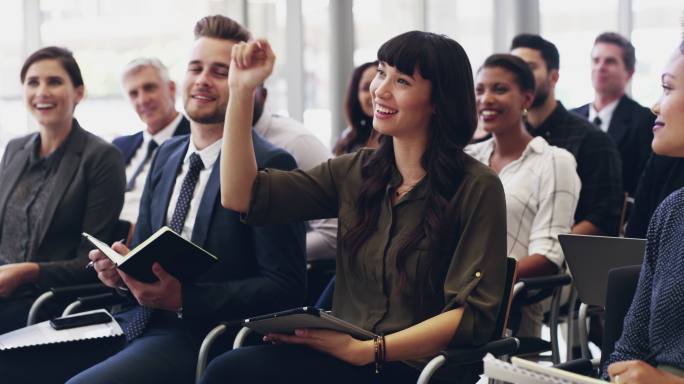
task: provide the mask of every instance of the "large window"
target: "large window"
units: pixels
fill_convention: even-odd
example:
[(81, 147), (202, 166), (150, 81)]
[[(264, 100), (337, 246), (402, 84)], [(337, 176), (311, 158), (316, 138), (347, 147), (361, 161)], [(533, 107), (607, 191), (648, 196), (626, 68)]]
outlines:
[(354, 63), (356, 65), (375, 60), (377, 55), (377, 51), (384, 42), (397, 35), (414, 29), (424, 29), (424, 13), (422, 0), (364, 0), (362, 1), (354, 1), (353, 8), (355, 44)]
[[(41, 21), (39, 33), (42, 46), (55, 45), (67, 47), (73, 51), (83, 74), (86, 88), (86, 98), (76, 109), (75, 116), (85, 128), (109, 140), (116, 136), (140, 130), (143, 126), (123, 95), (120, 84), (120, 71), (127, 62), (138, 56), (154, 56), (159, 58), (169, 67), (172, 79), (181, 84), (185, 69), (187, 56), (193, 40), (193, 26), (198, 19), (208, 14), (226, 12), (228, 8), (228, 1), (200, 0), (190, 2), (179, 0), (83, 0), (61, 1), (40, 1), (40, 13)], [(28, 131), (26, 122), (30, 121), (20, 100), (21, 94), (17, 79), (20, 65), (27, 54), (20, 49), (21, 38), (17, 39), (17, 31), (22, 31), (22, 19), (38, 15), (25, 15), (20, 0), (5, 0), (0, 15), (0, 41), (4, 57), (0, 65), (2, 80), (0, 90), (2, 119), (0, 123), (3, 145), (9, 139)], [(181, 109), (181, 89), (178, 90), (178, 104)]]
[(284, 115), (288, 115), (287, 92), (288, 89), (285, 74), (285, 68), (288, 59), (286, 45), (286, 4), (284, 1), (272, 0), (248, 0), (247, 19), (249, 24), (249, 28), (255, 38), (266, 38), (270, 43), (277, 57), (273, 73), (266, 83), (268, 90), (268, 99), (267, 103), (272, 112)]
[(23, 50), (22, 44), (23, 36), (23, 0), (5, 0), (2, 4), (2, 12), (0, 12), (0, 51), (4, 57), (0, 61), (0, 154), (2, 153), (6, 144), (12, 137), (16, 136), (15, 132), (26, 132), (26, 118), (21, 97), (21, 88), (19, 78), (19, 73), (22, 62)]
[(432, 32), (444, 34), (456, 40), (463, 46), (467, 53), (474, 72), (483, 63), (486, 57), (493, 53), (493, 0), (470, 1), (466, 0), (427, 0), (426, 6), (427, 20), (427, 29)]
[(635, 99), (642, 104), (650, 107), (659, 97), (661, 92), (660, 83), (660, 78), (662, 71), (670, 56), (678, 46), (682, 37), (682, 31), (679, 26), (684, 8), (681, 0), (634, 0), (633, 4), (634, 22), (634, 27), (631, 38), (636, 50), (637, 61), (635, 74), (632, 81), (632, 93)]
[(556, 95), (564, 104), (567, 109), (579, 106), (593, 100), (594, 92), (591, 83), (590, 53), (595, 37), (599, 34), (606, 31), (616, 31), (618, 26), (618, 0), (577, 0), (569, 1), (547, 0), (540, 0), (541, 35), (556, 45), (560, 53), (560, 77), (556, 90)]

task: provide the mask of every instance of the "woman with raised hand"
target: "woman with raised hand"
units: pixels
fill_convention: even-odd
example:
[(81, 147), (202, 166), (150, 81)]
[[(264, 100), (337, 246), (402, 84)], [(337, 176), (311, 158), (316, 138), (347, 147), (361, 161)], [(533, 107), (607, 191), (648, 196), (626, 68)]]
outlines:
[(373, 129), (373, 103), (370, 91), (370, 84), (374, 78), (377, 72), (378, 62), (374, 61), (365, 63), (354, 69), (346, 93), (344, 109), (348, 127), (344, 131), (334, 146), (333, 153), (337, 156), (347, 153), (351, 153), (363, 147), (377, 148), (379, 144), (379, 133)]
[[(679, 189), (667, 197), (656, 210), (651, 219), (647, 233), (646, 253), (642, 266), (634, 298), (625, 318), (623, 332), (604, 368), (604, 377), (610, 377), (614, 383), (629, 384), (654, 383), (663, 384), (684, 383), (684, 285), (684, 243), (682, 236), (684, 229), (684, 189)], [(652, 148), (655, 154), (673, 157), (684, 157), (684, 40), (671, 57), (661, 77), (663, 93), (652, 109), (657, 117), (653, 128), (654, 134)]]
[(81, 237), (81, 232), (87, 232), (101, 239), (109, 241), (123, 203), (125, 179), (122, 155), (115, 147), (81, 128), (74, 116), (74, 110), (84, 96), (84, 84), (78, 64), (69, 50), (58, 47), (45, 47), (31, 54), (23, 64), (20, 74), (26, 107), (37, 123), (39, 131), (13, 140), (8, 143), (0, 165), (0, 307), (0, 334), (24, 326), (30, 305), (39, 294), (54, 286), (83, 284), (96, 281), (94, 272), (85, 269), (90, 244)]
[[(542, 137), (533, 138), (526, 129), (523, 118), (533, 99), (535, 87), (534, 75), (527, 64), (521, 58), (508, 54), (495, 54), (488, 57), (477, 73), (475, 88), (479, 121), (484, 130), (494, 136), (486, 141), (466, 147), (466, 152), (491, 168), (500, 176), (506, 196), (507, 224), (507, 255), (518, 260), (518, 277), (539, 277), (557, 273), (564, 263), (564, 258), (557, 238), (558, 234), (570, 232), (578, 199), (581, 183), (576, 171), (576, 163), (573, 155), (563, 149), (549, 145)], [(509, 321), (517, 337), (540, 337), (543, 317), (542, 303), (534, 303), (514, 310)]]
[[(364, 149), (332, 159), (309, 171), (257, 170), (251, 143), (251, 119), (254, 89), (271, 74), (275, 57), (266, 41), (255, 41), (234, 46), (229, 81), (231, 95), (227, 112), (221, 162), (221, 194), (223, 206), (244, 213), (246, 222), (257, 224), (338, 216), (340, 224), (336, 278), (332, 312), (335, 316), (382, 336), (365, 342), (335, 331), (300, 329), (294, 335), (270, 334), (264, 338), (274, 344), (239, 348), (216, 358), (208, 367), (202, 382), (316, 382), (341, 383), (414, 382), (427, 359), (445, 348), (472, 347), (491, 340), (503, 291), (506, 271), (505, 236), (506, 226), (504, 193), (498, 177), (487, 167), (462, 152), (475, 129), (476, 117), (471, 68), (465, 51), (456, 41), (429, 32), (411, 31), (390, 39), (379, 48), (377, 73), (370, 86), (374, 107), (373, 127), (382, 135), (378, 150)], [(446, 365), (438, 374), (438, 379), (469, 383), (477, 381), (479, 368)], [(374, 353), (378, 347), (385, 353)]]

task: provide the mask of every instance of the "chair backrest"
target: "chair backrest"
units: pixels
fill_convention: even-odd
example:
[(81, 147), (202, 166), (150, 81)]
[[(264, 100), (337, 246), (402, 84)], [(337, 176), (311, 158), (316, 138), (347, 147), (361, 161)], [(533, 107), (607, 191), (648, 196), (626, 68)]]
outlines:
[(610, 269), (632, 265), (641, 265), (645, 251), (645, 239), (638, 239), (568, 234), (559, 234), (558, 237), (568, 266), (573, 278), (573, 283), (580, 299), (585, 304), (605, 307), (606, 289), (606, 280), (607, 274)]
[(605, 325), (603, 335), (601, 359), (601, 366), (614, 350), (615, 344), (621, 336), (623, 329), (623, 321), (632, 302), (636, 289), (641, 268), (640, 264), (635, 266), (629, 266), (612, 269), (608, 272), (606, 300)]
[(517, 279), (517, 260), (511, 257), (507, 257), (506, 278), (502, 300), (500, 305), (499, 312), (492, 339), (495, 340), (503, 336), (506, 329), (513, 296), (512, 295), (513, 287)]

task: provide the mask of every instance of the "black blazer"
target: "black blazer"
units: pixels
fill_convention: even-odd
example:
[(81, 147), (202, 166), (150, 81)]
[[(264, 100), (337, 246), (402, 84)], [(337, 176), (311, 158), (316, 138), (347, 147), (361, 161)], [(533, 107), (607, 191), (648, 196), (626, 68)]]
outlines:
[[(124, 163), (120, 152), (112, 145), (81, 128), (74, 119), (71, 133), (64, 143), (65, 151), (58, 168), (52, 194), (54, 198), (49, 201), (43, 216), (42, 225), (37, 226), (34, 247), (38, 251), (29, 257), (28, 261), (40, 263), (38, 286), (41, 290), (60, 285), (73, 285), (96, 280), (94, 273), (84, 268), (88, 261), (87, 256), (92, 247), (80, 234), (85, 231), (98, 238), (111, 240), (112, 232), (123, 204), (125, 182)], [(6, 204), (15, 186), (26, 168), (38, 133), (33, 133), (8, 142), (0, 167), (0, 229), (4, 218)]]
[[(653, 137), (652, 129), (656, 117), (649, 109), (642, 106), (627, 96), (623, 95), (614, 111), (607, 133), (616, 144), (621, 156), (623, 173), (623, 188), (630, 196), (634, 196), (641, 175), (651, 153), (651, 144)], [(572, 111), (588, 120), (590, 104), (586, 104)]]
[[(128, 165), (138, 149), (143, 144), (143, 132), (141, 131), (134, 134), (117, 137), (112, 142), (123, 154), (126, 166)], [(185, 135), (190, 133), (190, 124), (188, 119), (183, 115), (173, 134), (175, 136)]]
[[(294, 222), (286, 225), (252, 226), (242, 223), (239, 213), (222, 207), (220, 201), (220, 161), (216, 161), (212, 170), (197, 213), (191, 240), (219, 258), (219, 262), (194, 284), (185, 284), (182, 288), (184, 323), (195, 323), (194, 329), (204, 331), (221, 320), (245, 318), (250, 316), (284, 309), (302, 304), (305, 296), (305, 232), (303, 222)], [(151, 166), (141, 200), (140, 211), (133, 239), (134, 245), (143, 241), (166, 223), (167, 210), (173, 190), (180, 169), (189, 144), (189, 135), (169, 139), (159, 149)], [(254, 147), (258, 168), (268, 167), (288, 170), (296, 168), (295, 160), (285, 151), (274, 147), (254, 133)]]

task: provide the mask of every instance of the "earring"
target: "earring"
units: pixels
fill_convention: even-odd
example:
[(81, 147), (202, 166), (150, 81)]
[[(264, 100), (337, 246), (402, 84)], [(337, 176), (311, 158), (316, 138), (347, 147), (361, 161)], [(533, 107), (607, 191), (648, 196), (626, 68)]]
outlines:
[(523, 108), (522, 112), (522, 116), (523, 118), (527, 117), (528, 113), (528, 109), (527, 108)]

